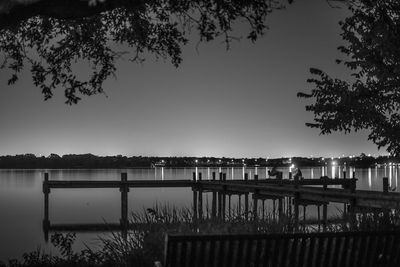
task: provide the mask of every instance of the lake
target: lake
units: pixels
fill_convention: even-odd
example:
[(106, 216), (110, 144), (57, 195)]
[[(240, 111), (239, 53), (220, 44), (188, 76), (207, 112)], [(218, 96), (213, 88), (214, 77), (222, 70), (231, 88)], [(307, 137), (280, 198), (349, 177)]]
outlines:
[[(0, 170), (0, 260), (4, 261), (11, 258), (20, 258), (24, 252), (33, 251), (39, 247), (47, 251), (53, 251), (51, 245), (45, 243), (42, 227), (44, 211), (42, 184), (44, 173), (48, 171), (50, 180), (120, 180), (120, 172), (127, 172), (128, 179), (157, 180), (191, 179), (193, 172), (202, 173), (203, 179), (210, 179), (213, 172), (223, 172), (227, 174), (227, 179), (243, 179), (245, 172), (251, 177), (258, 173), (260, 179), (267, 177), (268, 168), (249, 168), (245, 167), (225, 168), (161, 168), (135, 169), (113, 169), (77, 170)], [(118, 189), (52, 189), (50, 195), (50, 206), (49, 210), (51, 223), (87, 223), (118, 222), (120, 217), (120, 193)], [(141, 189), (131, 189), (128, 196), (128, 205), (129, 211), (142, 211), (155, 205), (164, 203), (178, 207), (191, 207), (193, 198), (191, 189), (179, 188)], [(357, 179), (357, 189), (372, 190), (382, 190), (382, 177), (388, 177), (390, 186), (393, 191), (400, 192), (398, 185), (400, 166), (389, 166), (360, 169), (348, 167), (346, 171), (348, 178), (354, 171)], [(301, 168), (304, 177), (317, 179), (323, 175), (334, 177), (343, 178), (343, 168), (339, 166), (330, 167)], [(75, 249), (83, 248), (84, 244), (95, 247), (98, 243), (97, 238), (101, 233), (78, 233)], [(290, 168), (282, 168), (284, 180), (288, 178)], [(337, 213), (337, 206), (330, 209), (331, 214)], [(206, 201), (211, 202), (206, 195)]]

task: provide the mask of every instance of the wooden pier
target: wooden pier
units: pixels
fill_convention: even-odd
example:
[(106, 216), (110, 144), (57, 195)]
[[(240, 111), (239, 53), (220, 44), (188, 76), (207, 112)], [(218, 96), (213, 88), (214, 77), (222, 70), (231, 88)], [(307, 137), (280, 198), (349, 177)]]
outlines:
[[(318, 221), (320, 217), (320, 209), (322, 205), (322, 222), (325, 227), (328, 222), (327, 213), (327, 205), (331, 202), (344, 203), (344, 212), (353, 212), (363, 209), (377, 208), (386, 210), (400, 207), (400, 193), (389, 192), (387, 184), (387, 178), (383, 178), (384, 192), (356, 190), (356, 179), (330, 179), (325, 176), (320, 179), (297, 179), (291, 180), (260, 178), (256, 174), (251, 181), (246, 174), (243, 180), (226, 180), (226, 174), (220, 173), (217, 181), (215, 171), (210, 180), (203, 180), (200, 172), (197, 176), (194, 172), (191, 180), (164, 180), (160, 181), (148, 180), (127, 180), (127, 173), (121, 173), (121, 180), (107, 181), (78, 180), (74, 181), (55, 181), (49, 180), (48, 172), (44, 174), (43, 190), (44, 196), (44, 211), (43, 228), (47, 239), (49, 230), (69, 230), (77, 231), (81, 229), (87, 230), (92, 229), (102, 231), (119, 229), (125, 232), (130, 228), (128, 214), (128, 194), (131, 188), (161, 188), (165, 187), (182, 188), (191, 188), (193, 192), (193, 212), (194, 220), (200, 220), (204, 217), (203, 206), (203, 194), (212, 193), (211, 217), (225, 219), (231, 213), (231, 197), (236, 195), (239, 199), (238, 213), (243, 213), (246, 219), (258, 219), (260, 206), (264, 207), (266, 199), (273, 201), (274, 216), (277, 202), (278, 218), (289, 212), (298, 222), (300, 206), (304, 208), (302, 223), (306, 223), (305, 210), (307, 206), (314, 205), (318, 207)], [(102, 224), (51, 225), (49, 217), (49, 195), (53, 189), (66, 189), (69, 188), (119, 188), (121, 195), (121, 214), (120, 223)], [(242, 211), (242, 196), (244, 200), (244, 207)], [(252, 203), (248, 200), (251, 195)]]

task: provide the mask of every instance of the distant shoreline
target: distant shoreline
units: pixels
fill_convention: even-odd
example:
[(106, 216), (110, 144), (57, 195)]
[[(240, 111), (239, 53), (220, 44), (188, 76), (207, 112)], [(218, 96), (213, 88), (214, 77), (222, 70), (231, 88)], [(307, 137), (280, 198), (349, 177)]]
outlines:
[(53, 154), (47, 157), (42, 156), (38, 157), (32, 154), (23, 154), (12, 156), (0, 156), (0, 169), (119, 169), (150, 168), (164, 167), (169, 168), (183, 168), (208, 167), (212, 168), (251, 167), (311, 167), (334, 166), (363, 167), (370, 167), (380, 165), (387, 165), (400, 164), (400, 159), (395, 157), (385, 156), (374, 157), (365, 155), (333, 158), (326, 158), (320, 157), (316, 158), (298, 157), (286, 158), (288, 157), (276, 158), (235, 158), (197, 157), (144, 157), (140, 156), (128, 157), (119, 155), (117, 156), (98, 156), (90, 154), (68, 155), (61, 156)]

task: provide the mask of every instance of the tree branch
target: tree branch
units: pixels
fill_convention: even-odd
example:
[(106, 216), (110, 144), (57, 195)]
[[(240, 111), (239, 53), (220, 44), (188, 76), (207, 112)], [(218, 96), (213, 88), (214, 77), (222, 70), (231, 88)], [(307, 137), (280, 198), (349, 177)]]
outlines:
[(94, 15), (120, 7), (131, 9), (143, 8), (145, 1), (143, 0), (110, 0), (101, 2), (97, 1), (96, 5), (89, 5), (89, 1), (77, 0), (41, 0), (28, 4), (20, 4), (13, 6), (8, 10), (0, 10), (0, 29), (5, 28), (13, 27), (17, 25), (22, 21), (39, 15), (53, 18), (70, 20), (71, 19), (76, 19), (94, 16)]

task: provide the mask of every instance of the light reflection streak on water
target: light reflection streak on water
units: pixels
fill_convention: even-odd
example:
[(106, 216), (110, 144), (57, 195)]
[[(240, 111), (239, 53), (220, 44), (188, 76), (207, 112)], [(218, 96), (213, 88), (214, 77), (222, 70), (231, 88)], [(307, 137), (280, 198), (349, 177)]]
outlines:
[(255, 170), (255, 174), (258, 174), (258, 167), (256, 165)]
[(314, 179), (314, 168), (311, 168), (311, 172), (310, 173), (311, 179)]
[(198, 180), (198, 167), (195, 167), (195, 179)]
[(393, 186), (392, 185), (392, 166), (389, 166), (389, 187)]
[(331, 178), (335, 178), (335, 166), (332, 166), (331, 169)]
[(368, 168), (368, 186), (370, 190), (372, 186), (372, 181), (371, 176), (372, 176), (371, 172), (371, 168)]
[(231, 171), (231, 175), (233, 181), (234, 178), (234, 169), (232, 166)]
[(325, 176), (325, 167), (321, 167), (322, 169), (322, 175), (320, 176)]
[(338, 178), (342, 178), (341, 173), (342, 173), (341, 170), (341, 166), (338, 166)]
[(208, 166), (207, 171), (207, 176), (209, 177), (207, 177), (209, 181), (210, 179), (210, 169)]
[(164, 181), (164, 167), (161, 167), (161, 180)]
[(157, 180), (157, 167), (155, 167), (154, 170), (154, 180)]
[(245, 177), (245, 168), (243, 165), (242, 170), (242, 178), (244, 181)]

